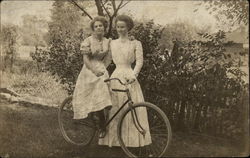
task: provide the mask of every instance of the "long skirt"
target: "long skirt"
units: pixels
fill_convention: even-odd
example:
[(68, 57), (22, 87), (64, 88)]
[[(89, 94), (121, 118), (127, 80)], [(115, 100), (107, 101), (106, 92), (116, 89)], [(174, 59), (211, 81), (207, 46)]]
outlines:
[[(147, 131), (146, 134), (145, 138), (139, 132), (135, 126), (130, 112), (125, 118), (122, 127), (122, 135), (125, 145), (129, 147), (135, 147), (144, 146), (149, 144), (152, 143), (149, 128), (147, 112), (146, 108), (139, 108), (140, 109), (136, 110), (138, 117), (138, 118), (143, 128)], [(127, 104), (114, 119), (115, 120), (112, 120), (107, 129), (107, 134), (104, 138), (100, 139), (99, 140), (99, 145), (118, 146), (120, 146), (118, 139), (117, 132), (117, 127), (119, 119), (121, 116), (122, 112), (128, 108)], [(109, 118), (111, 118), (127, 99), (127, 95), (125, 93), (119, 92), (111, 92), (112, 108), (109, 113)], [(128, 86), (131, 96), (132, 100), (134, 103), (143, 102), (144, 98), (142, 92), (139, 82), (136, 79), (136, 81)], [(132, 69), (119, 69), (117, 68), (111, 76), (111, 78), (118, 78), (124, 81), (126, 77), (133, 75), (133, 73)], [(124, 89), (125, 87), (121, 85), (118, 81), (114, 80), (110, 82), (110, 87), (114, 89)]]
[(103, 109), (108, 106), (112, 105), (111, 101), (109, 88), (107, 84), (103, 81), (109, 77), (107, 70), (104, 75), (99, 77), (98, 77), (94, 74), (84, 65), (78, 77), (75, 89), (73, 95), (73, 102), (72, 100), (74, 115), (74, 119), (80, 119), (88, 117), (88, 113), (98, 111)]

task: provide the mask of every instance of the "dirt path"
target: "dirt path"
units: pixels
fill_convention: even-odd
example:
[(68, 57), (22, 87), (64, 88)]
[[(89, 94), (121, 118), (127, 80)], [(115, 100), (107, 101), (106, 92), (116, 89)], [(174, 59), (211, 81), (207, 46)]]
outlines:
[[(37, 107), (29, 105), (10, 104), (4, 101), (0, 101), (0, 157), (23, 157), (27, 158), (32, 157), (65, 158), (104, 157), (126, 157), (120, 148), (111, 148), (98, 146), (94, 143), (88, 148), (74, 146), (65, 142), (59, 130), (57, 120), (57, 108)], [(241, 156), (240, 151), (238, 150), (228, 143), (199, 136), (189, 136), (182, 134), (175, 134), (171, 145), (165, 156), (178, 157), (190, 157), (197, 156), (201, 157), (204, 156), (208, 157), (215, 156), (215, 157), (222, 156)]]

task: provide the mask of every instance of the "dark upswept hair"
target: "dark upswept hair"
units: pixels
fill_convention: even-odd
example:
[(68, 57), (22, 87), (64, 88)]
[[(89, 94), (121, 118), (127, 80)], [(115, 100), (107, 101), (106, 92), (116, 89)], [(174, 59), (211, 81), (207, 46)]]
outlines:
[(134, 27), (134, 23), (131, 17), (127, 15), (118, 15), (115, 20), (115, 25), (116, 25), (118, 21), (122, 21), (125, 22), (128, 28), (128, 32), (129, 31)]
[(98, 21), (102, 23), (104, 27), (105, 32), (108, 26), (108, 22), (106, 18), (102, 16), (98, 16), (96, 17), (90, 22), (90, 26), (93, 32), (94, 30), (94, 26), (95, 22), (97, 22)]

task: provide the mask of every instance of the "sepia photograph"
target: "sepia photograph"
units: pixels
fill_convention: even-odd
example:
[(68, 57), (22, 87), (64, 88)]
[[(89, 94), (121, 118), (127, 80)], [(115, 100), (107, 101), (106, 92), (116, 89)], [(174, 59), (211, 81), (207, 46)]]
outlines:
[(0, 38), (1, 49), (0, 54), (0, 158), (69, 158), (140, 157), (144, 158), (159, 157), (248, 157), (250, 153), (249, 102), (249, 2), (245, 0), (1, 0), (0, 5), (0, 23), (1, 27)]

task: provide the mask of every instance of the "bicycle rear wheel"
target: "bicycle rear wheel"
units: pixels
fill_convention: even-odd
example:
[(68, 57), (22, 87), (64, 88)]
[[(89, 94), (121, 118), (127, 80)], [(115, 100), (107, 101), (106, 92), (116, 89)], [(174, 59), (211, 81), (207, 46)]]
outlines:
[[(122, 148), (126, 154), (130, 157), (162, 157), (166, 151), (170, 143), (172, 136), (171, 126), (169, 121), (167, 117), (163, 111), (161, 109), (151, 103), (143, 102), (142, 103), (134, 104), (132, 108), (128, 108), (122, 115), (118, 124), (118, 139)], [(144, 122), (144, 124), (140, 123), (143, 129), (144, 128), (146, 127), (144, 118), (140, 118), (140, 114), (139, 112), (141, 108), (145, 108), (144, 111), (146, 111), (148, 120), (149, 129), (145, 129), (147, 130), (145, 131), (150, 133), (150, 137), (142, 137), (145, 138), (150, 139), (151, 137), (151, 142), (150, 142), (146, 144), (140, 143), (144, 141), (143, 140), (138, 143), (139, 145), (135, 147), (130, 147), (128, 140), (126, 136), (126, 130), (124, 130), (125, 126), (125, 119), (131, 119), (132, 117), (132, 111), (135, 115), (136, 112), (138, 122)], [(134, 136), (140, 136), (141, 133), (137, 132), (139, 133), (134, 133)], [(135, 126), (135, 124), (131, 124), (129, 128), (131, 128), (131, 126)], [(133, 120), (136, 120), (136, 116), (135, 119)]]
[(60, 130), (65, 140), (69, 143), (76, 145), (87, 145), (91, 142), (94, 137), (96, 133), (96, 127), (94, 121), (90, 118), (89, 117), (84, 119), (73, 119), (73, 115), (74, 115), (73, 111), (72, 100), (72, 96), (66, 98), (61, 105), (58, 112), (58, 119)]

